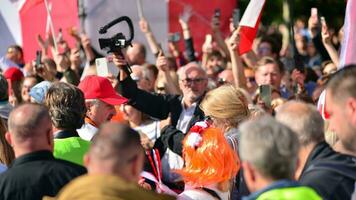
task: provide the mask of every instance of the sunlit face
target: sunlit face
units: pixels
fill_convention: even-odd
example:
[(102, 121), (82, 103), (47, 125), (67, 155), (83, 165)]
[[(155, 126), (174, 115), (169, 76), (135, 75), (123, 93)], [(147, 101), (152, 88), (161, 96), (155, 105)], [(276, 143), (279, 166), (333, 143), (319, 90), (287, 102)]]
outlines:
[(25, 79), (22, 86), (21, 92), (22, 98), (24, 102), (30, 102), (30, 97), (29, 93), (31, 88), (36, 84), (36, 79), (31, 77), (27, 77), (29, 78), (25, 78)]
[(261, 58), (265, 56), (273, 57), (272, 48), (272, 47), (269, 43), (265, 42), (263, 42), (259, 44), (257, 51), (258, 57)]
[(347, 102), (354, 101), (351, 97), (345, 100), (337, 100), (341, 102), (335, 101), (330, 91), (326, 90), (326, 111), (328, 115), (329, 125), (329, 130), (335, 132), (340, 140), (344, 147), (348, 149), (352, 149), (356, 150), (356, 124), (353, 124), (352, 121), (355, 117), (355, 114)]
[(22, 61), (22, 56), (21, 52), (20, 52), (14, 48), (10, 48), (7, 50), (6, 57), (6, 58), (16, 63), (21, 63)]
[(208, 82), (207, 78), (203, 72), (195, 68), (190, 68), (185, 71), (185, 72), (180, 78), (180, 83), (179, 81), (180, 89), (182, 90), (184, 98), (190, 100), (188, 101), (194, 102), (198, 100), (204, 93), (206, 90)]
[(98, 100), (98, 102), (91, 105), (88, 110), (88, 117), (95, 122), (95, 124), (99, 126), (103, 123), (110, 120), (116, 113), (115, 107), (102, 101)]
[(273, 86), (278, 89), (280, 86), (282, 76), (277, 65), (273, 63), (270, 63), (259, 67), (258, 68), (255, 74), (255, 79), (257, 84), (260, 85), (264, 85), (268, 84)]
[(220, 58), (216, 56), (212, 56), (209, 60), (208, 58), (206, 69), (207, 67), (207, 72), (208, 76), (213, 78), (216, 77), (217, 71), (218, 73), (220, 69), (221, 69), (224, 64), (223, 65), (223, 60)]
[(322, 73), (325, 75), (328, 75), (333, 73), (337, 71), (337, 68), (334, 63), (330, 62), (332, 63), (327, 64), (324, 68)]

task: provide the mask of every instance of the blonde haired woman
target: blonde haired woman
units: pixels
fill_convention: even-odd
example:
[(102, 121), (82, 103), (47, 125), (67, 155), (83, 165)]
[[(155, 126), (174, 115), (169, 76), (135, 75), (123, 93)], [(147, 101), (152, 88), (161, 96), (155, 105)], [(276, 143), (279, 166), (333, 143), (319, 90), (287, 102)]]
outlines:
[[(209, 117), (212, 123), (212, 126), (218, 128), (224, 132), (225, 138), (236, 153), (238, 148), (237, 148), (239, 137), (237, 128), (241, 122), (250, 117), (250, 112), (248, 106), (247, 100), (242, 90), (235, 87), (231, 85), (224, 85), (208, 92), (204, 98), (200, 106), (206, 116)], [(239, 199), (243, 194), (247, 194), (247, 188), (244, 183), (241, 179), (241, 171), (237, 177), (235, 185), (234, 182), (231, 191), (232, 199)]]
[[(233, 137), (237, 139), (237, 128), (239, 124), (250, 116), (247, 100), (242, 91), (238, 89), (231, 85), (223, 85), (207, 93), (200, 106), (206, 116), (209, 117), (212, 122), (214, 127), (221, 129), (226, 137), (230, 143)], [(236, 149), (234, 145), (235, 151)]]

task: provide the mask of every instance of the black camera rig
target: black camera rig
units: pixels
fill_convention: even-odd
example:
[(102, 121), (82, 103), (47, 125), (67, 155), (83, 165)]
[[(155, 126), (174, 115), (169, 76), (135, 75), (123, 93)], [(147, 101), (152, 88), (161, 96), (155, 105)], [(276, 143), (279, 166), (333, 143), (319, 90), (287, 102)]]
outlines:
[[(113, 26), (123, 21), (125, 21), (127, 24), (129, 28), (130, 34), (130, 38), (126, 39), (125, 35), (121, 32), (114, 35), (113, 37), (109, 38), (99, 38), (99, 45), (101, 49), (103, 49), (107, 50), (107, 53), (117, 53), (122, 56), (123, 56), (122, 49), (124, 49), (128, 47), (128, 46), (132, 46), (132, 41), (134, 37), (134, 30), (132, 22), (130, 18), (126, 16), (122, 16), (112, 21), (106, 25), (100, 28), (99, 31), (100, 34), (104, 34), (108, 32), (106, 31)], [(131, 69), (129, 65), (128, 64), (125, 70), (129, 75), (131, 73)]]

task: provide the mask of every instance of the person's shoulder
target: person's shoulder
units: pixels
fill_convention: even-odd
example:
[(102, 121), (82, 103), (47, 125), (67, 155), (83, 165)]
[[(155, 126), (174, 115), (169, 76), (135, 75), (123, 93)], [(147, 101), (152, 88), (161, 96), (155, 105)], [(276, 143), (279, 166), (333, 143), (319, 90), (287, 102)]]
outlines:
[(301, 185), (308, 186), (314, 189), (322, 196), (327, 199), (335, 199), (336, 196), (343, 195), (351, 194), (353, 190), (354, 186), (354, 181), (334, 171), (326, 170), (312, 170), (303, 175), (299, 181)]
[(59, 170), (63, 170), (64, 171), (69, 170), (73, 170), (82, 174), (86, 173), (87, 172), (86, 168), (82, 166), (69, 161), (57, 158), (55, 158), (53, 164), (53, 166)]

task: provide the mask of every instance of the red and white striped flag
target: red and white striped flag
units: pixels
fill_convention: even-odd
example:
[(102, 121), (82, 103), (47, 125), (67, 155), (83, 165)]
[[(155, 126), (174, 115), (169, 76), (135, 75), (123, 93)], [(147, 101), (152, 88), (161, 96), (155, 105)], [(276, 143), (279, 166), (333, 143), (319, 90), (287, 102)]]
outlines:
[[(0, 42), (1, 48), (0, 53), (1, 53), (0, 57), (4, 55), (8, 46), (15, 44), (22, 46), (24, 51), (24, 56), (25, 62), (27, 62), (34, 59), (36, 55), (36, 50), (39, 50), (39, 46), (37, 42), (37, 36), (38, 34), (45, 38), (46, 27), (48, 18), (44, 0), (1, 0), (0, 12)], [(69, 0), (47, 0), (53, 9), (51, 12), (54, 28), (57, 35), (60, 28), (63, 30), (63, 38), (67, 41), (71, 47), (75, 42), (73, 38), (69, 36), (68, 30), (72, 27), (76, 27), (79, 25), (77, 1)]]
[(356, 0), (348, 0), (347, 3), (345, 18), (344, 25), (344, 37), (341, 48), (340, 62), (340, 66), (337, 66), (340, 68), (346, 66), (344, 65), (352, 64), (356, 64), (356, 50), (355, 52), (356, 44)]
[(252, 49), (253, 42), (256, 36), (258, 29), (259, 24), (261, 19), (263, 8), (265, 4), (266, 0), (250, 0), (250, 2), (247, 7), (241, 20), (240, 24), (240, 43), (239, 50), (240, 54), (244, 54)]

